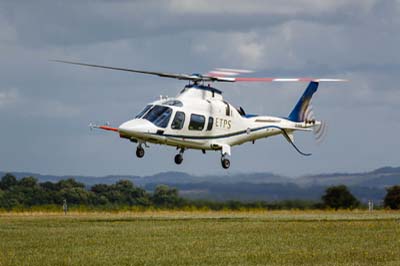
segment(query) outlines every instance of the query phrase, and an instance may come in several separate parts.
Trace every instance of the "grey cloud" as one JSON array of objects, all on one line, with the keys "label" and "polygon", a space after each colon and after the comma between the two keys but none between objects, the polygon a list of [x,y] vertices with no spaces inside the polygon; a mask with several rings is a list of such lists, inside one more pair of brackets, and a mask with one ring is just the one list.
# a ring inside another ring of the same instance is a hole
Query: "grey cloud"
[{"label": "grey cloud", "polygon": [[[209,153],[205,156],[195,151],[187,151],[184,165],[178,167],[173,164],[174,149],[154,145],[148,150],[145,158],[139,162],[134,155],[134,146],[107,132],[90,132],[87,126],[90,121],[109,121],[116,125],[132,117],[147,103],[161,95],[175,95],[184,84],[179,81],[51,63],[47,59],[69,59],[117,66],[176,72],[203,73],[215,67],[249,68],[258,71],[253,75],[274,76],[334,76],[348,78],[350,82],[342,84],[322,84],[314,100],[317,117],[329,120],[330,128],[327,142],[316,148],[310,135],[296,134],[299,145],[315,154],[310,158],[300,158],[282,138],[274,138],[234,148],[231,172],[244,171],[271,171],[292,175],[329,171],[355,171],[374,168],[387,164],[398,164],[396,145],[392,145],[399,130],[399,91],[396,81],[399,74],[399,1],[320,1],[314,8],[311,1],[257,1],[249,3],[247,9],[232,3],[227,7],[225,1],[211,9],[204,0],[203,10],[188,6],[180,8],[179,1],[164,2],[156,1],[88,1],[84,2],[46,1],[24,2],[10,1],[0,3],[0,123],[3,129],[0,140],[0,158],[2,170],[29,170],[45,173],[72,174],[103,174],[120,173],[143,174],[171,170],[178,170],[194,173],[226,173],[219,168],[219,153]],[[223,90],[226,98],[236,105],[242,105],[249,113],[287,115],[307,84],[213,84]]]},{"label": "grey cloud", "polygon": [[63,1],[7,2],[2,4],[4,16],[15,28],[17,37],[24,45],[32,45],[36,46],[51,45],[61,46],[113,41],[122,39],[143,37],[155,35],[174,34],[185,32],[224,31],[243,31],[264,29],[290,21],[305,21],[326,24],[362,25],[369,22],[366,18],[373,18],[374,22],[378,19],[387,19],[387,11],[394,19],[398,14],[397,3],[393,1],[314,1],[304,0],[302,1],[233,1],[217,1],[212,4],[208,1],[119,1],[67,2]]}]

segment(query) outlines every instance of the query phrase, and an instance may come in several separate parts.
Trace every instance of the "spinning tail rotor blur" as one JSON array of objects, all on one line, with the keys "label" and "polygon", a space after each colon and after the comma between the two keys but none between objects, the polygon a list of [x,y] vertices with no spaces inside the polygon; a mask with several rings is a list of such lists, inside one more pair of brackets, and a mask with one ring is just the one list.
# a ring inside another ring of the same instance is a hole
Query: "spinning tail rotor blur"
[{"label": "spinning tail rotor blur", "polygon": [[316,143],[319,145],[326,139],[328,127],[327,121],[323,120],[317,121],[315,117],[312,104],[310,103],[304,113],[304,120],[308,123],[312,123],[314,124],[313,131]]}]

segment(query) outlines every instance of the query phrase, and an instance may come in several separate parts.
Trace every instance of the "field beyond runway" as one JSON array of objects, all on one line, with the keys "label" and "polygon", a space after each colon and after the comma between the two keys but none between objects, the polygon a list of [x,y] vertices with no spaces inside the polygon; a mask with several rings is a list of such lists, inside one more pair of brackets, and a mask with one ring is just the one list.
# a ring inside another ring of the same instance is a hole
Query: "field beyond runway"
[{"label": "field beyond runway", "polygon": [[207,212],[158,211],[152,212],[98,213],[70,213],[66,216],[59,213],[0,213],[0,266],[7,265],[394,265],[400,265],[400,212],[376,211],[370,213],[366,211],[289,211]]}]

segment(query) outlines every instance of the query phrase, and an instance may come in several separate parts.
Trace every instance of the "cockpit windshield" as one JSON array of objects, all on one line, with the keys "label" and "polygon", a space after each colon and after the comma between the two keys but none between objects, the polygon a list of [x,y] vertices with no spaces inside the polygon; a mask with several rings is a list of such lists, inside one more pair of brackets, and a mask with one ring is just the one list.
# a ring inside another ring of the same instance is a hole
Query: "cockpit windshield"
[{"label": "cockpit windshield", "polygon": [[151,122],[155,125],[163,128],[167,127],[169,121],[172,113],[172,109],[169,107],[156,105],[142,117],[145,119]]},{"label": "cockpit windshield", "polygon": [[153,105],[148,105],[134,118],[141,118],[152,106]]}]

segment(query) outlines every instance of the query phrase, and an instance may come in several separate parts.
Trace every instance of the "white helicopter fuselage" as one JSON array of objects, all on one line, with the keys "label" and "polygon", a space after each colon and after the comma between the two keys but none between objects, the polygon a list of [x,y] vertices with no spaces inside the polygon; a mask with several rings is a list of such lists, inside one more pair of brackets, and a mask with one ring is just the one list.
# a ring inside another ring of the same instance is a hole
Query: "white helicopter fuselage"
[{"label": "white helicopter fuselage", "polygon": [[279,134],[283,134],[289,141],[293,141],[293,131],[298,130],[309,131],[318,121],[295,122],[281,117],[267,116],[246,115],[242,109],[237,109],[224,100],[220,91],[209,86],[187,85],[176,98],[163,98],[148,105],[143,112],[135,118],[120,125],[118,131],[121,137],[129,139],[140,144],[154,143],[174,146],[183,150],[187,149],[212,150],[221,150],[222,155],[231,155],[230,147]]},{"label": "white helicopter fuselage", "polygon": [[[116,67],[61,60],[52,61],[82,66],[143,74],[188,81],[190,83],[174,98],[162,98],[147,105],[145,109],[134,118],[121,124],[118,128],[111,127],[107,124],[101,126],[90,123],[90,128],[96,128],[118,132],[121,138],[125,138],[137,143],[136,156],[142,158],[145,152],[143,148],[148,143],[152,143],[173,146],[180,150],[174,159],[176,164],[181,164],[183,160],[183,154],[186,149],[208,150],[221,150],[221,166],[227,170],[231,164],[227,157],[231,155],[231,147],[237,145],[276,135],[282,134],[298,153],[307,156],[311,155],[300,151],[294,143],[293,132],[298,130],[307,131],[314,131],[317,141],[322,139],[326,128],[326,124],[315,120],[310,103],[312,96],[317,90],[320,81],[329,82],[346,81],[342,79],[290,78],[250,77],[239,76],[253,72],[248,70],[220,68],[214,70],[206,74],[184,74],[142,70]],[[271,116],[246,115],[242,108],[237,109],[223,99],[221,91],[210,86],[198,85],[207,82],[309,82],[308,86],[299,100],[287,118]]]}]

